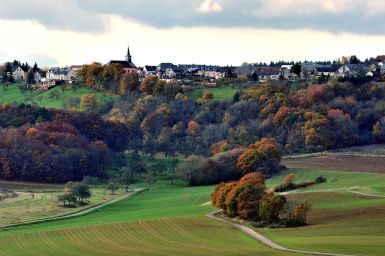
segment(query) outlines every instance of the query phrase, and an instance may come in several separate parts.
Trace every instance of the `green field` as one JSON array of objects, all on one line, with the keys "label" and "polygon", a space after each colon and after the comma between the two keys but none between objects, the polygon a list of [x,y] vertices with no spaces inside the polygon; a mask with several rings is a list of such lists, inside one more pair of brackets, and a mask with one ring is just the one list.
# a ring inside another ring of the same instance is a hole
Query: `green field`
[{"label": "green field", "polygon": [[239,89],[230,87],[220,87],[218,88],[209,88],[193,89],[190,95],[191,98],[194,99],[198,99],[202,97],[204,93],[208,92],[212,92],[214,96],[214,100],[226,101],[231,100],[236,93],[240,91]]},{"label": "green field", "polygon": [[[215,210],[209,203],[214,186],[196,187],[187,187],[184,182],[178,181],[173,186],[169,180],[160,179],[153,187],[119,202],[83,216],[61,220],[57,220],[0,231],[0,255],[177,255],[302,255],[273,250],[261,244],[234,228],[205,217],[206,213]],[[327,171],[287,170],[267,181],[268,187],[279,184],[287,173],[296,173],[296,182],[310,181],[321,175],[327,178],[327,182],[304,189],[286,196],[291,200],[308,200],[313,207],[308,217],[309,225],[297,228],[279,229],[258,229],[256,230],[279,244],[292,249],[358,255],[384,255],[385,247],[385,198],[354,194],[351,190],[379,195],[385,195],[385,174],[335,172]],[[142,157],[147,165],[161,161],[167,166],[167,159],[154,159]],[[132,187],[143,187],[147,185],[144,178]],[[23,185],[11,184],[16,188]],[[35,190],[41,190],[38,184]],[[54,186],[50,190],[59,189]]]},{"label": "green field", "polygon": [[328,179],[327,183],[316,185],[300,191],[298,193],[288,195],[288,198],[295,200],[307,200],[311,203],[312,207],[309,217],[309,225],[304,227],[284,229],[258,229],[258,231],[278,243],[290,248],[357,255],[385,255],[385,198],[360,195],[348,192],[352,187],[354,191],[384,195],[385,189],[385,174],[335,172],[296,170],[289,170],[267,181],[270,186],[278,184],[281,182],[285,174],[292,173],[296,174],[297,178],[297,182],[302,182],[314,180],[317,176],[322,175]]},{"label": "green field", "polygon": [[4,225],[15,224],[22,222],[30,221],[58,216],[72,213],[83,210],[87,208],[110,200],[124,194],[123,188],[117,191],[115,195],[111,195],[103,186],[91,187],[92,197],[88,200],[86,200],[87,204],[75,207],[62,207],[62,204],[58,202],[57,197],[58,195],[63,193],[63,185],[52,185],[31,183],[9,182],[0,181],[0,189],[9,189],[14,191],[19,195],[15,198],[10,198],[0,201],[0,226]]},{"label": "green field", "polygon": [[0,232],[0,255],[138,255],[267,255],[291,255],[267,248],[236,229],[208,218],[203,215],[213,209],[208,203],[213,186],[195,188],[187,187],[156,188],[144,192],[93,213],[80,217],[65,220],[48,222]]},{"label": "green field", "polygon": [[326,171],[308,170],[287,170],[274,177],[266,182],[267,186],[271,187],[282,183],[284,176],[290,173],[295,174],[297,179],[294,181],[298,183],[314,181],[317,177],[322,176],[326,177],[328,182],[309,187],[302,191],[309,191],[331,189],[345,189],[367,193],[372,194],[385,194],[385,174],[370,173],[366,173],[360,172],[361,173],[347,172]]},{"label": "green field", "polygon": [[[117,98],[117,96],[109,95],[86,88],[78,88],[75,93],[72,89],[70,85],[67,85],[63,93],[61,87],[56,87],[44,92],[36,91],[29,91],[23,94],[19,88],[17,84],[10,84],[6,92],[3,89],[3,85],[0,85],[0,103],[15,103],[19,104],[23,103],[28,104],[35,104],[43,107],[50,108],[63,108],[63,101],[77,98],[79,99],[85,94],[96,93],[99,103],[103,104],[107,101]],[[57,93],[58,97],[50,97],[52,93]]]}]

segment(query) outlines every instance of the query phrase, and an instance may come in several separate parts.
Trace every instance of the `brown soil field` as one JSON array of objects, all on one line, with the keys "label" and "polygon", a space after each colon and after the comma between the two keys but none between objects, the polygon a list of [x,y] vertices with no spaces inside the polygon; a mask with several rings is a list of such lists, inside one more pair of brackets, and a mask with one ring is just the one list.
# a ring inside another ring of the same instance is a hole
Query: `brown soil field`
[{"label": "brown soil field", "polygon": [[283,159],[282,164],[288,168],[297,169],[329,170],[333,171],[356,172],[385,173],[385,157],[367,156],[354,156],[332,155],[328,155],[326,156],[305,157],[297,158]]}]

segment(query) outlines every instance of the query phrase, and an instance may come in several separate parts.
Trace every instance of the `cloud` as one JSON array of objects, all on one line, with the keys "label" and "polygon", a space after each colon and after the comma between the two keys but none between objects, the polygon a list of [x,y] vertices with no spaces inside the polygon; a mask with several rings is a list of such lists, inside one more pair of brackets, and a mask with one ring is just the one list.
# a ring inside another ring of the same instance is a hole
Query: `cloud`
[{"label": "cloud", "polygon": [[90,12],[86,9],[80,7],[76,1],[72,0],[57,0],[53,1],[47,0],[0,0],[0,18],[14,20],[31,20],[36,21],[43,25],[47,28],[54,29],[78,31],[97,32],[101,32],[107,29],[108,25],[99,13]]},{"label": "cloud", "polygon": [[199,12],[204,14],[208,13],[212,13],[221,12],[223,8],[222,7],[221,5],[216,2],[212,0],[204,0],[201,4],[197,10]]},{"label": "cloud", "polygon": [[93,33],[104,33],[109,30],[112,16],[119,16],[128,20],[158,28],[193,27],[221,27],[225,28],[238,27],[286,29],[300,29],[307,28],[313,30],[337,33],[347,33],[381,35],[385,35],[385,0],[250,0],[54,0],[0,0],[0,19],[17,20],[31,20],[36,21],[50,29],[70,30]]}]

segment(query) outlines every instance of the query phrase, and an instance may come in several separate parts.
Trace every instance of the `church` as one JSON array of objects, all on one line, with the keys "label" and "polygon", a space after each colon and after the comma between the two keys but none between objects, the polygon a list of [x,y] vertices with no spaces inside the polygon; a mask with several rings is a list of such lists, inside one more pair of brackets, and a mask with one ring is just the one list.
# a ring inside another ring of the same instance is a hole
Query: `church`
[{"label": "church", "polygon": [[120,64],[125,72],[126,73],[136,73],[138,70],[134,63],[133,65],[132,58],[132,56],[131,56],[129,47],[128,46],[127,53],[125,60],[112,60],[108,63],[109,65],[116,64]]}]

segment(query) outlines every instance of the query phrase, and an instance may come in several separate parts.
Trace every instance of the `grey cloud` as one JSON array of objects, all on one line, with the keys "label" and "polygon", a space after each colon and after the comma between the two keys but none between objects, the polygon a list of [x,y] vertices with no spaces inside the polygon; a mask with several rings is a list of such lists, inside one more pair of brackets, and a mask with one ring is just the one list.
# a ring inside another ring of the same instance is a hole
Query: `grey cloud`
[{"label": "grey cloud", "polygon": [[98,13],[94,12],[90,12],[82,8],[75,2],[71,0],[0,0],[0,18],[14,20],[33,20],[38,22],[48,28],[64,30],[96,32],[100,32],[106,29],[106,26]]},{"label": "grey cloud", "polygon": [[[269,15],[270,9],[266,8],[267,0],[216,0],[215,2],[222,6],[222,12],[203,14],[196,11],[204,0],[68,0],[35,0],[31,1],[25,0],[0,0],[0,17],[8,19],[31,19],[36,20],[48,27],[53,27],[61,29],[69,29],[79,31],[100,32],[108,28],[103,21],[102,14],[114,14],[158,28],[169,28],[178,26],[185,27],[201,26],[210,27],[243,27],[289,29],[299,29],[306,28],[337,33],[353,33],[381,35],[385,34],[385,15],[366,16],[367,11],[364,7],[367,1],[362,0],[350,1],[348,10],[341,12],[333,12],[321,9],[311,13],[294,12],[307,5],[306,1],[296,2],[296,6],[286,11],[282,9],[279,15]],[[268,14],[260,15],[261,11]],[[273,8],[280,8],[279,5]]]}]

